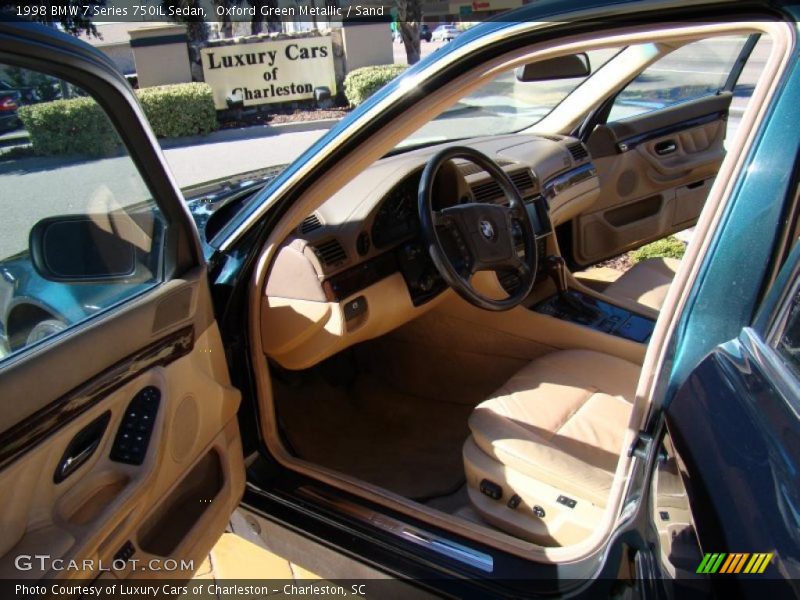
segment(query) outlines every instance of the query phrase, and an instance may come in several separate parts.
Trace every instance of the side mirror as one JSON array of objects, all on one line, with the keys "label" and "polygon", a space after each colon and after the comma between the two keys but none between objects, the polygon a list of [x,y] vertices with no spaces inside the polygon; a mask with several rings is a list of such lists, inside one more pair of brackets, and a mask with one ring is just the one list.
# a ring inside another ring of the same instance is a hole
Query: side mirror
[{"label": "side mirror", "polygon": [[116,281],[134,276],[137,264],[135,245],[107,228],[101,227],[98,223],[108,222],[108,216],[104,214],[102,219],[95,219],[90,215],[71,215],[45,218],[34,225],[30,233],[29,246],[32,263],[39,275],[48,280],[77,283],[82,282],[98,283]]},{"label": "side mirror", "polygon": [[516,79],[521,82],[528,82],[577,78],[586,77],[591,74],[591,66],[589,58],[585,52],[577,54],[562,56],[530,63],[515,69]]}]

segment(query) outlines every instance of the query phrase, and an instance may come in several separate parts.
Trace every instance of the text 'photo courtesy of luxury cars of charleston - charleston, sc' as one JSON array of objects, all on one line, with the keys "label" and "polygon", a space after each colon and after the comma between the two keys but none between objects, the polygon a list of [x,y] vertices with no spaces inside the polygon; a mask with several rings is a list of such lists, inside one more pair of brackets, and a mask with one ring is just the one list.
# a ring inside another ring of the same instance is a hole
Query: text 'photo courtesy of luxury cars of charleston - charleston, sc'
[{"label": "text 'photo courtesy of luxury cars of charleston - charleston, sc'", "polygon": [[800,64],[800,0],[153,0],[0,0],[0,598],[254,599],[275,596],[306,598],[586,598],[786,600],[800,598],[800,192]]}]

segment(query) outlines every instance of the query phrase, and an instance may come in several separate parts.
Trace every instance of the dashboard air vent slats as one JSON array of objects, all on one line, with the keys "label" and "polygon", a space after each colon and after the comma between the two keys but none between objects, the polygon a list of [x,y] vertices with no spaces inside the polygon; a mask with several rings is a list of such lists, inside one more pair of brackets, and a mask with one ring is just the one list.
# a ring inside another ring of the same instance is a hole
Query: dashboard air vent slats
[{"label": "dashboard air vent slats", "polygon": [[300,225],[300,229],[301,233],[306,234],[320,228],[322,224],[318,216],[315,213],[310,215],[303,220]]},{"label": "dashboard air vent slats", "polygon": [[[476,202],[485,202],[498,199],[503,198],[503,192],[499,185],[493,180],[478,183],[471,186],[471,191]],[[508,172],[510,177],[520,192],[524,196],[534,188],[534,182],[530,171],[525,169]]]},{"label": "dashboard air vent slats", "polygon": [[573,160],[577,162],[581,162],[588,157],[588,152],[582,143],[578,142],[568,146],[568,150],[572,156]]},{"label": "dashboard air vent slats", "polygon": [[343,262],[346,258],[346,254],[343,248],[337,239],[332,239],[319,244],[313,249],[321,261],[326,266],[333,266]]},{"label": "dashboard air vent slats", "polygon": [[502,189],[494,180],[471,185],[471,191],[476,202],[485,202],[503,197]]},{"label": "dashboard air vent slats", "polygon": [[520,170],[510,173],[509,174],[511,179],[519,190],[522,192],[534,188],[534,183],[531,174],[528,170]]}]

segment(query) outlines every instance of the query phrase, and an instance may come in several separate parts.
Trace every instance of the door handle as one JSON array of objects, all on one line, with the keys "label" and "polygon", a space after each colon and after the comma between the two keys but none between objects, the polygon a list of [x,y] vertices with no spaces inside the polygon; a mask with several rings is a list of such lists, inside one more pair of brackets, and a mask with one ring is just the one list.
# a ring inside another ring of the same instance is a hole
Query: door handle
[{"label": "door handle", "polygon": [[67,447],[60,460],[53,476],[53,481],[57,484],[64,480],[73,473],[93,455],[101,443],[110,420],[111,412],[107,411],[77,433]]},{"label": "door handle", "polygon": [[657,155],[662,156],[670,154],[677,150],[677,143],[673,140],[667,140],[658,143],[654,145],[654,150]]}]

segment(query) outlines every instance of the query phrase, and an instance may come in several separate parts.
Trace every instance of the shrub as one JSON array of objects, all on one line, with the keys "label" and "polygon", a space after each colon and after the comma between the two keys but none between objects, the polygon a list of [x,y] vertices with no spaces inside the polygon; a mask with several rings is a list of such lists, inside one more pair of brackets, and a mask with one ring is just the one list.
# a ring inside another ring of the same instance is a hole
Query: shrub
[{"label": "shrub", "polygon": [[[74,155],[107,156],[113,154],[121,145],[121,140],[102,109],[92,98],[84,97],[42,103],[20,107],[17,112],[30,137],[35,153],[41,155]],[[137,91],[142,107],[157,137],[177,137],[208,133],[217,128],[216,116],[210,86],[198,82],[141,89]]]},{"label": "shrub", "polygon": [[102,108],[91,98],[84,97],[65,100],[60,100],[19,107],[18,114],[29,135],[35,153],[41,155],[85,154],[92,156],[105,156],[113,153],[120,144],[119,138]]},{"label": "shrub", "polygon": [[369,66],[356,69],[349,73],[345,79],[344,84],[345,94],[348,101],[351,106],[357,106],[379,89],[402,73],[407,67],[403,65],[381,65],[377,66]]},{"label": "shrub", "polygon": [[679,259],[683,257],[686,247],[685,243],[672,236],[667,237],[641,247],[631,253],[635,263],[649,258],[656,258],[667,257]]},{"label": "shrub", "polygon": [[187,83],[146,88],[136,91],[143,109],[157,137],[179,137],[200,134],[208,134],[217,128],[216,112],[210,87],[203,83]]}]

